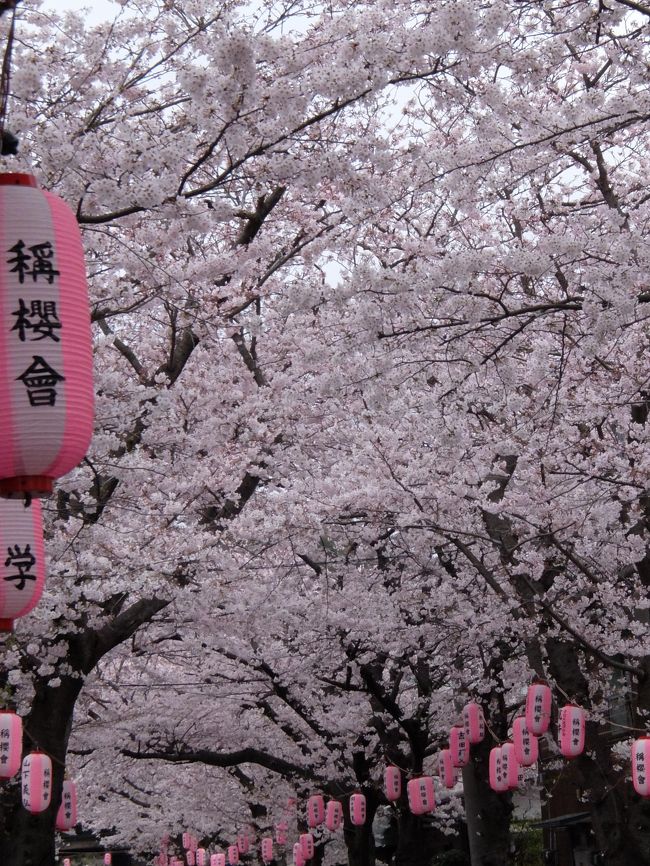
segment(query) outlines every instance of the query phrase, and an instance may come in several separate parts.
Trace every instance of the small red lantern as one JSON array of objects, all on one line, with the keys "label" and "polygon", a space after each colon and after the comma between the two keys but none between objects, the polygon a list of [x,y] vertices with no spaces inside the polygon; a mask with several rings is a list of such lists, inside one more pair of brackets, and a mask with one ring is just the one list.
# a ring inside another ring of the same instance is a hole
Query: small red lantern
[{"label": "small red lantern", "polygon": [[77,796],[75,783],[73,781],[65,780],[62,787],[61,802],[57,813],[56,822],[56,829],[60,831],[67,831],[73,828],[77,821]]},{"label": "small red lantern", "polygon": [[323,823],[325,816],[325,805],[323,795],[314,795],[309,797],[307,804],[307,810],[308,826],[313,829]]},{"label": "small red lantern", "polygon": [[366,820],[366,797],[361,793],[356,793],[351,795],[349,805],[351,823],[356,826],[362,826]]},{"label": "small red lantern", "polygon": [[521,766],[526,767],[532,766],[538,759],[539,747],[537,738],[530,733],[524,716],[518,716],[513,720],[512,740],[514,747],[516,760]]},{"label": "small red lantern", "polygon": [[237,845],[232,845],[228,847],[228,863],[232,866],[236,866],[239,862],[239,850]]},{"label": "small red lantern", "polygon": [[5,253],[0,271],[0,404],[4,416],[0,432],[0,496],[50,494],[53,479],[66,474],[84,458],[92,435],[93,415],[92,350],[84,258],[76,216],[60,198],[39,189],[34,177],[26,174],[0,173],[0,246]]},{"label": "small red lantern", "polygon": [[9,555],[0,557],[0,632],[9,632],[13,630],[13,620],[29,613],[36,605],[41,597],[45,581],[45,555],[43,538],[41,503],[34,499],[27,508],[22,501],[0,500],[0,549]]},{"label": "small red lantern", "polygon": [[288,837],[288,825],[283,822],[276,824],[275,833],[276,843],[279,845],[286,845]]},{"label": "small red lantern", "polygon": [[242,834],[237,837],[237,844],[238,850],[240,854],[247,854],[250,846],[248,834]]},{"label": "small red lantern", "polygon": [[329,800],[326,809],[325,824],[327,829],[331,831],[335,831],[339,829],[343,823],[344,816],[342,803],[335,800]]},{"label": "small red lantern", "polygon": [[13,777],[21,767],[23,727],[21,717],[12,711],[6,710],[0,712],[0,747],[3,753],[0,763],[0,779],[7,779]]},{"label": "small red lantern", "polygon": [[505,742],[501,748],[501,771],[508,789],[516,789],[519,785],[519,765],[516,759],[515,752],[515,748],[513,742]]},{"label": "small red lantern", "polygon": [[300,842],[302,854],[305,861],[312,859],[314,855],[314,839],[311,833],[300,834]]},{"label": "small red lantern", "polygon": [[585,712],[583,708],[573,705],[567,705],[560,709],[560,749],[563,756],[567,758],[575,758],[583,752],[585,743]]},{"label": "small red lantern", "polygon": [[410,780],[407,784],[407,790],[409,806],[411,812],[416,815],[422,815],[434,811],[436,805],[433,778],[429,776],[424,776]]},{"label": "small red lantern", "polygon": [[474,702],[469,702],[463,709],[463,724],[468,742],[470,744],[476,744],[482,741],[485,735],[485,722],[483,710],[481,706]]},{"label": "small red lantern", "polygon": [[401,773],[398,767],[394,766],[386,766],[384,773],[384,787],[386,799],[392,802],[399,800],[402,789],[402,784]]},{"label": "small red lantern", "polygon": [[460,725],[455,725],[450,729],[449,740],[449,749],[453,766],[459,768],[466,766],[469,760],[469,748],[464,727]]},{"label": "small red lantern", "polygon": [[457,771],[452,762],[451,753],[449,749],[442,749],[439,754],[438,767],[438,774],[445,787],[449,790],[455,786],[457,779]]},{"label": "small red lantern", "polygon": [[52,787],[52,761],[46,754],[37,751],[27,755],[22,761],[22,799],[23,805],[30,813],[35,814],[45,811],[50,804]]},{"label": "small red lantern", "polygon": [[495,791],[501,793],[508,790],[507,780],[503,772],[502,759],[502,748],[498,746],[490,749],[489,764],[489,783],[491,788]]},{"label": "small red lantern", "polygon": [[525,712],[526,724],[530,732],[535,736],[539,736],[547,731],[551,720],[552,698],[551,690],[547,683],[540,681],[535,681],[528,687],[526,701],[526,708]]},{"label": "small red lantern", "polygon": [[650,736],[643,736],[633,742],[631,759],[632,767],[632,775],[633,785],[636,793],[645,798],[650,797]]},{"label": "small red lantern", "polygon": [[273,837],[263,837],[261,845],[262,859],[264,863],[271,863],[274,858],[273,851]]},{"label": "small red lantern", "polygon": [[305,860],[302,851],[301,842],[296,842],[293,846],[293,862],[294,866],[305,866]]}]

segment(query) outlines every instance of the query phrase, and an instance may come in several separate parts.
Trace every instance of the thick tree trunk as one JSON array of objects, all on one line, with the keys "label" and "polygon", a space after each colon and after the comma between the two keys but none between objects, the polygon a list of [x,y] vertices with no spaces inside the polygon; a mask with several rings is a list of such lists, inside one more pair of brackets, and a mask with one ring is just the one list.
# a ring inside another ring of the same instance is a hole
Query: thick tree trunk
[{"label": "thick tree trunk", "polygon": [[471,866],[506,866],[511,862],[510,841],[510,821],[513,809],[511,793],[495,793],[489,786],[489,753],[493,743],[485,739],[482,743],[472,746],[472,757],[469,763],[463,770],[463,788]]},{"label": "thick tree trunk", "polygon": [[349,866],[375,866],[375,848],[372,827],[377,805],[373,798],[368,791],[364,791],[367,801],[367,811],[365,824],[361,826],[352,825],[349,814],[349,797],[344,800],[344,838],[347,849]]}]

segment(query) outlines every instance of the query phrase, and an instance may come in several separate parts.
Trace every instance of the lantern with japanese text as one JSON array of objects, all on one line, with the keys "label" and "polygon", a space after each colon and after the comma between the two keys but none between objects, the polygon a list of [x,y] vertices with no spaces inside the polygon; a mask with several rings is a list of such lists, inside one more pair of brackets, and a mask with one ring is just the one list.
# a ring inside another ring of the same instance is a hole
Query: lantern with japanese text
[{"label": "lantern with japanese text", "polygon": [[451,754],[449,749],[442,749],[439,754],[438,763],[438,773],[439,777],[447,789],[451,789],[455,786],[457,779],[457,771],[452,762]]},{"label": "lantern with japanese text", "polygon": [[519,765],[516,759],[514,743],[507,742],[501,745],[501,770],[507,789],[516,789],[519,785]]},{"label": "lantern with japanese text", "polygon": [[485,735],[485,722],[483,710],[481,706],[475,702],[469,702],[463,709],[462,715],[463,723],[468,743],[474,745],[482,741]]},{"label": "lantern with japanese text", "polygon": [[23,731],[22,718],[12,711],[4,710],[0,712],[0,780],[13,777],[20,769],[22,754],[22,743]]},{"label": "lantern with japanese text", "polygon": [[228,855],[228,860],[229,866],[236,866],[239,862],[239,850],[236,844],[228,847],[227,851]]},{"label": "lantern with japanese text", "polygon": [[240,834],[237,838],[237,847],[240,854],[244,854],[248,853],[250,845],[249,838],[247,834]]},{"label": "lantern with japanese text", "polygon": [[323,795],[314,795],[309,797],[307,804],[307,814],[308,826],[311,828],[315,828],[324,822],[325,814],[325,805]]},{"label": "lantern with japanese text", "polygon": [[103,861],[105,865],[106,866],[111,866],[112,862],[112,855],[109,851],[104,854]]},{"label": "lantern with japanese text", "polygon": [[489,783],[491,788],[495,791],[500,793],[508,790],[508,786],[506,777],[503,771],[502,758],[502,750],[501,745],[490,749],[489,762]]},{"label": "lantern with japanese text", "polygon": [[646,798],[650,797],[650,736],[644,736],[634,741],[632,745],[631,764],[632,762],[632,777],[634,789],[638,795]]},{"label": "lantern with japanese text", "polygon": [[273,837],[263,837],[261,845],[261,850],[262,858],[263,862],[268,864],[274,859],[273,850]]},{"label": "lantern with japanese text", "polygon": [[61,801],[57,814],[56,821],[56,829],[62,831],[67,831],[73,828],[77,821],[77,796],[75,782],[68,780],[64,780],[62,788]]},{"label": "lantern with japanese text", "polygon": [[220,852],[216,854],[217,859],[216,864],[216,866],[226,866],[226,857],[225,853],[221,852]]},{"label": "lantern with japanese text", "polygon": [[196,862],[195,851],[191,849],[186,852],[186,866],[196,866]]},{"label": "lantern with japanese text", "polygon": [[301,842],[296,842],[293,846],[293,862],[294,866],[305,866],[305,860],[302,851]]},{"label": "lantern with japanese text", "polygon": [[355,793],[351,795],[349,803],[350,817],[351,823],[356,826],[360,826],[364,824],[366,820],[366,798],[364,794],[360,793]]},{"label": "lantern with japanese text", "polygon": [[415,815],[422,815],[434,811],[436,805],[433,778],[429,776],[424,776],[409,780],[407,784],[407,792],[410,811]]},{"label": "lantern with japanese text", "polygon": [[206,852],[204,848],[197,848],[196,853],[196,866],[206,866]]},{"label": "lantern with japanese text", "polygon": [[189,832],[184,832],[181,837],[182,841],[182,847],[186,850],[191,850],[191,836]]},{"label": "lantern with japanese text", "polygon": [[537,761],[539,754],[539,746],[537,738],[530,733],[524,716],[519,716],[514,719],[512,729],[512,740],[514,747],[516,760],[520,766],[527,767],[532,766]]},{"label": "lantern with japanese text", "polygon": [[67,473],[83,459],[92,435],[93,415],[92,350],[84,258],[79,229],[73,212],[57,196],[39,189],[35,178],[29,174],[0,173],[0,248],[4,257],[0,269],[0,404],[4,418],[0,431],[0,496],[50,494],[53,480]]},{"label": "lantern with japanese text", "polygon": [[528,729],[533,735],[538,736],[545,733],[550,725],[552,704],[552,693],[548,684],[542,681],[534,681],[527,690],[525,716]]},{"label": "lantern with japanese text", "polygon": [[453,766],[459,768],[466,766],[469,760],[469,745],[467,741],[466,734],[464,727],[460,725],[455,725],[450,729],[449,740],[449,749]]},{"label": "lantern with japanese text", "polygon": [[331,831],[335,831],[339,829],[343,823],[344,816],[342,803],[335,800],[329,800],[326,807],[325,824],[327,829]]},{"label": "lantern with japanese text", "polygon": [[286,845],[288,837],[288,826],[285,822],[281,822],[276,825],[275,832],[275,840],[278,845]]},{"label": "lantern with japanese text", "polygon": [[46,754],[37,751],[27,755],[23,760],[21,773],[22,781],[22,801],[24,808],[33,814],[43,812],[50,805],[52,786],[52,761]]},{"label": "lantern with japanese text", "polygon": [[159,866],[169,866],[169,859],[168,855],[166,851],[161,851],[158,856]]},{"label": "lantern with japanese text", "polygon": [[563,756],[567,758],[574,758],[578,756],[583,752],[585,743],[585,712],[583,708],[575,705],[566,705],[560,709],[560,750]]},{"label": "lantern with japanese text", "polygon": [[306,834],[301,834],[299,839],[301,847],[302,855],[305,861],[312,859],[314,855],[314,839],[312,833],[304,833]]},{"label": "lantern with japanese text", "polygon": [[401,773],[398,767],[394,766],[386,766],[384,773],[384,789],[387,800],[393,802],[398,800],[401,796],[402,786]]},{"label": "lantern with japanese text", "polygon": [[217,853],[210,855],[210,866],[219,866],[218,858],[219,856]]},{"label": "lantern with japanese text", "polygon": [[30,612],[37,604],[42,594],[45,581],[45,556],[43,538],[42,515],[40,502],[33,500],[27,508],[23,501],[0,499],[0,550],[8,554],[0,557],[0,632],[10,632],[13,628],[13,620]]}]

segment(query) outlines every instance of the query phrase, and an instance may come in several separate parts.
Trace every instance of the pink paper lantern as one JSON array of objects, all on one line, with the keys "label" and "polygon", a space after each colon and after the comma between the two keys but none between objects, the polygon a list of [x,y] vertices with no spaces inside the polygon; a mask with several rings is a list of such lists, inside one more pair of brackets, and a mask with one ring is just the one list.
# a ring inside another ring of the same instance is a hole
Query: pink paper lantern
[{"label": "pink paper lantern", "polygon": [[307,804],[307,812],[308,826],[311,828],[315,828],[324,822],[325,814],[325,805],[323,795],[314,795],[309,797]]},{"label": "pink paper lantern", "polygon": [[409,806],[411,812],[416,815],[422,815],[434,811],[436,805],[433,778],[429,776],[423,776],[410,780],[407,784],[407,790]]},{"label": "pink paper lantern", "polygon": [[198,840],[195,836],[190,834],[189,841],[190,843],[190,847],[189,845],[191,851],[196,852],[196,851],[198,847]]},{"label": "pink paper lantern", "polygon": [[0,779],[7,779],[13,777],[20,769],[22,754],[22,745],[23,729],[21,717],[11,710],[0,711]]},{"label": "pink paper lantern", "polygon": [[182,847],[186,850],[191,850],[191,835],[187,832],[182,833]]},{"label": "pink paper lantern", "polygon": [[195,851],[191,849],[186,852],[186,862],[187,866],[196,866]]},{"label": "pink paper lantern", "polygon": [[514,743],[510,742],[505,742],[501,748],[501,770],[507,789],[516,789],[519,785],[519,765],[516,759]]},{"label": "pink paper lantern", "polygon": [[218,856],[219,855],[215,853],[210,856],[210,866],[219,866]]},{"label": "pink paper lantern", "polygon": [[585,712],[583,708],[575,705],[566,705],[560,709],[560,750],[563,756],[567,758],[575,758],[583,752],[585,743]]},{"label": "pink paper lantern", "polygon": [[75,783],[69,780],[65,780],[62,787],[61,802],[57,813],[56,822],[56,829],[60,831],[67,831],[73,828],[77,821],[77,796]]},{"label": "pink paper lantern", "polygon": [[232,866],[236,866],[239,862],[239,850],[237,845],[232,845],[228,847],[228,863]]},{"label": "pink paper lantern", "polygon": [[533,735],[538,736],[545,733],[550,725],[552,704],[552,695],[550,687],[544,682],[540,681],[536,681],[529,686],[527,691],[525,717],[527,726],[529,730]]},{"label": "pink paper lantern", "polygon": [[350,815],[351,823],[356,826],[362,826],[366,820],[366,798],[364,794],[360,793],[356,793],[351,795],[349,803]]},{"label": "pink paper lantern", "polygon": [[386,766],[384,773],[384,785],[385,795],[388,800],[392,802],[399,800],[402,790],[402,782],[401,773],[398,767],[394,766]]},{"label": "pink paper lantern", "polygon": [[457,779],[457,771],[452,762],[451,753],[449,749],[442,749],[439,754],[438,763],[438,774],[446,789],[450,789],[455,786]]},{"label": "pink paper lantern", "polygon": [[633,785],[636,793],[645,798],[650,797],[650,736],[643,736],[633,742],[631,756]]},{"label": "pink paper lantern", "polygon": [[159,862],[159,866],[169,866],[169,859],[168,855],[166,851],[161,851],[158,856]]},{"label": "pink paper lantern", "polygon": [[502,748],[498,746],[490,749],[489,762],[489,783],[491,788],[495,791],[501,793],[508,790],[507,778],[503,772],[502,757]]},{"label": "pink paper lantern", "polygon": [[288,837],[288,824],[281,822],[276,825],[275,832],[275,837],[277,845],[286,845]]},{"label": "pink paper lantern", "polygon": [[468,743],[473,745],[483,741],[485,734],[485,722],[483,710],[481,706],[474,702],[470,702],[463,708],[462,719]]},{"label": "pink paper lantern", "polygon": [[26,174],[0,173],[0,247],[4,253],[0,274],[0,402],[3,420],[0,430],[0,496],[51,494],[53,479],[68,473],[84,458],[92,435],[93,419],[92,346],[84,258],[76,216],[60,198],[38,188],[35,177]]},{"label": "pink paper lantern", "polygon": [[262,859],[264,863],[270,863],[274,859],[273,846],[273,837],[263,837],[261,845]]},{"label": "pink paper lantern", "polygon": [[68,858],[64,858],[63,862],[63,866],[71,866],[71,860]]},{"label": "pink paper lantern", "polygon": [[521,766],[526,767],[532,766],[538,760],[539,750],[539,746],[537,738],[529,732],[525,716],[518,716],[513,720],[512,740],[514,747],[516,760]]},{"label": "pink paper lantern", "polygon": [[248,853],[250,845],[249,838],[247,834],[242,834],[237,837],[237,846],[240,854],[244,854]]},{"label": "pink paper lantern", "polygon": [[46,571],[41,506],[39,500],[33,500],[27,508],[21,500],[12,500],[0,499],[0,584],[0,632],[9,632],[13,630],[13,620],[29,613],[37,604],[42,594]]},{"label": "pink paper lantern", "polygon": [[469,748],[464,727],[459,725],[455,725],[450,729],[449,740],[449,749],[453,766],[459,768],[466,766],[469,760]]},{"label": "pink paper lantern", "polygon": [[343,807],[341,802],[334,800],[329,800],[326,809],[325,824],[327,829],[331,831],[336,831],[342,826],[344,818]]},{"label": "pink paper lantern", "polygon": [[196,855],[196,866],[206,866],[206,852],[204,848],[197,848]]},{"label": "pink paper lantern", "polygon": [[103,861],[105,865],[106,866],[111,866],[112,862],[112,853],[108,852],[104,854]]},{"label": "pink paper lantern", "polygon": [[225,866],[226,862],[226,855],[222,852],[220,852],[216,854],[217,860],[217,862],[216,866]]},{"label": "pink paper lantern", "polygon": [[33,814],[43,812],[50,804],[52,788],[52,763],[50,757],[41,752],[33,752],[24,757],[22,764],[22,801],[24,808]]},{"label": "pink paper lantern", "polygon": [[296,842],[293,846],[293,862],[294,866],[305,866],[305,860],[302,851],[301,842]]},{"label": "pink paper lantern", "polygon": [[313,835],[309,833],[301,834],[299,839],[301,847],[302,854],[305,861],[312,859],[314,855],[314,840]]}]

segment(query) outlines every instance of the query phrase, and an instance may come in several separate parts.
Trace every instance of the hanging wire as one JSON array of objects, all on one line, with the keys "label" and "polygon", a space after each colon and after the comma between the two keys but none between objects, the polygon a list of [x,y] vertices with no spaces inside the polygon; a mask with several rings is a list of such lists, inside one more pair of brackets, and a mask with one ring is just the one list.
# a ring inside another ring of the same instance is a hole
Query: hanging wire
[{"label": "hanging wire", "polygon": [[10,89],[11,67],[11,59],[14,37],[16,7],[19,0],[9,0],[0,4],[0,15],[5,11],[11,11],[11,19],[2,65],[0,76],[0,138],[4,145],[5,133],[5,123],[7,112]]}]

